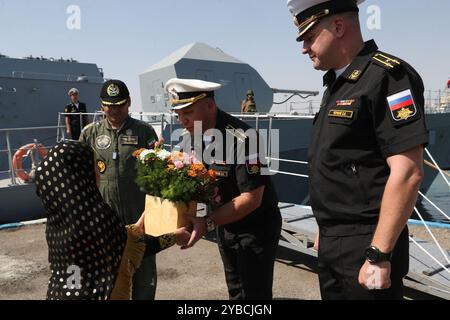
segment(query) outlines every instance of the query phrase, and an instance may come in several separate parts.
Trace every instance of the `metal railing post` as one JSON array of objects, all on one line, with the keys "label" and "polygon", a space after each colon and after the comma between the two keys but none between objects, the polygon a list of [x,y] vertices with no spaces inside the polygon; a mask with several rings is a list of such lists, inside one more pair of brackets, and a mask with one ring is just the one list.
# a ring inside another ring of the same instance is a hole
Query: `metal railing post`
[{"label": "metal railing post", "polygon": [[6,131],[6,138],[8,154],[8,159],[9,169],[11,180],[11,185],[15,186],[16,185],[17,185],[15,177],[15,173],[13,168],[12,155],[12,151],[10,142],[9,131]]},{"label": "metal railing post", "polygon": [[[170,138],[171,152],[173,149],[173,139],[172,135],[173,129],[173,113],[170,117]],[[161,134],[162,136],[162,133]]]},{"label": "metal railing post", "polygon": [[256,114],[256,122],[255,127],[257,134],[259,131],[259,114]]},{"label": "metal railing post", "polygon": [[271,146],[272,140],[271,133],[273,121],[273,117],[271,114],[269,117],[269,122],[268,139],[268,167],[270,171],[271,165],[272,155]]},{"label": "metal railing post", "polygon": [[80,112],[79,117],[80,123],[79,121],[80,127],[80,133],[82,132],[83,128],[83,114],[81,113]]},{"label": "metal railing post", "polygon": [[60,124],[61,117],[61,113],[59,111],[58,115],[57,128],[57,134],[56,141],[59,142],[63,139],[59,139],[60,130],[60,126],[61,122]]}]

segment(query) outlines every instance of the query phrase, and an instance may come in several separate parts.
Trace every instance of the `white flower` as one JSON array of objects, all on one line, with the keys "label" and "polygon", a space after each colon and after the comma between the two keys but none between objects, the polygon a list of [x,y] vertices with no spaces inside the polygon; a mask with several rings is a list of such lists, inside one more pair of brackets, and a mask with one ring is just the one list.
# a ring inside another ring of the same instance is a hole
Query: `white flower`
[{"label": "white flower", "polygon": [[157,152],[157,157],[161,159],[162,160],[164,160],[171,156],[171,153],[170,152],[163,149]]},{"label": "white flower", "polygon": [[141,155],[139,156],[141,161],[144,162],[146,157],[146,155],[150,154],[151,152],[152,154],[152,151],[147,149],[143,151],[139,154]]}]

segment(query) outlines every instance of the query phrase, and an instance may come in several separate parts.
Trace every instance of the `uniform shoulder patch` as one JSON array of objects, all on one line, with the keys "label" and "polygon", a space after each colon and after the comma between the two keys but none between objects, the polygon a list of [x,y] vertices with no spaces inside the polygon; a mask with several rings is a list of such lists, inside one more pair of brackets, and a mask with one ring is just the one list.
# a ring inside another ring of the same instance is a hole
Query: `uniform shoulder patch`
[{"label": "uniform shoulder patch", "polygon": [[390,70],[395,68],[401,65],[401,63],[398,59],[388,55],[388,54],[383,53],[379,52],[372,57],[372,62],[386,69]]},{"label": "uniform shoulder patch", "polygon": [[408,89],[387,97],[387,100],[394,123],[394,125],[400,125],[404,123],[409,122],[416,119],[420,117],[420,113],[419,113],[415,104],[413,96],[411,91],[412,90]]}]

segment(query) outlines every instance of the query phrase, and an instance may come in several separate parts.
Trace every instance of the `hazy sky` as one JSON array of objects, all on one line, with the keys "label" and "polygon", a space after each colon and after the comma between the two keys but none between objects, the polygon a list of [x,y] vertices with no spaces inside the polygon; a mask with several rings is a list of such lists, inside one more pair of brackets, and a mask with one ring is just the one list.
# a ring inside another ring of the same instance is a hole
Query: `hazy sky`
[{"label": "hazy sky", "polygon": [[[310,59],[300,54],[301,45],[295,41],[296,31],[284,0],[130,0],[126,1],[104,0],[89,1],[85,0],[0,0],[0,52],[12,57],[35,56],[74,58],[79,61],[95,63],[103,69],[107,78],[119,78],[127,82],[134,98],[134,109],[140,109],[140,96],[138,75],[146,69],[177,49],[191,42],[204,42],[252,65],[271,87],[322,91],[322,73],[312,69]],[[422,76],[427,88],[435,90],[444,88],[450,74],[449,61],[450,52],[449,29],[450,1],[446,0],[367,0],[361,7],[360,13],[365,39],[376,39],[381,50],[397,55],[414,66]],[[66,25],[69,15],[66,9],[71,5],[76,5],[81,9],[80,29],[70,30]],[[368,6],[377,6],[380,10],[380,29],[369,29],[366,21],[373,22],[373,13],[367,13]]]}]

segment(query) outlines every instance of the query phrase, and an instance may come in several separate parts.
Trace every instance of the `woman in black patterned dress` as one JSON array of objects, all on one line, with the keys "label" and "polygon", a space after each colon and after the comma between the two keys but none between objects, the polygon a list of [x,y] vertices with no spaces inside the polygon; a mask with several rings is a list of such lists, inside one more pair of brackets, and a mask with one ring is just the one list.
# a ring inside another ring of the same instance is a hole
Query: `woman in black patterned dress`
[{"label": "woman in black patterned dress", "polygon": [[47,212],[47,220],[46,237],[49,249],[49,259],[51,274],[46,299],[93,299],[97,300],[116,299],[130,299],[131,277],[140,263],[145,249],[155,253],[176,243],[185,244],[191,234],[184,228],[177,230],[176,234],[166,235],[158,238],[146,237],[146,246],[142,240],[142,236],[135,226],[123,226],[117,216],[103,200],[96,184],[94,152],[90,147],[78,142],[64,141],[55,146],[48,154],[36,171],[37,193],[40,197]]}]

